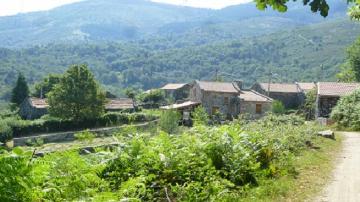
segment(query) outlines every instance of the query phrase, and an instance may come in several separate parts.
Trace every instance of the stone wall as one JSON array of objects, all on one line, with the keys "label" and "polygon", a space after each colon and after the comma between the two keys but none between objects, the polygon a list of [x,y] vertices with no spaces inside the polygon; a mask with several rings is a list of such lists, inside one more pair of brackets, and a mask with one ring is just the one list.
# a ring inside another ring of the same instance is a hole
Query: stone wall
[{"label": "stone wall", "polygon": [[45,108],[36,108],[32,106],[29,99],[27,99],[20,105],[19,114],[23,119],[31,120],[40,118],[42,116],[48,113],[47,109]]},{"label": "stone wall", "polygon": [[317,100],[316,111],[317,117],[322,117],[329,118],[332,110],[336,105],[339,99],[339,97],[331,97],[325,96],[327,97],[318,97]]},{"label": "stone wall", "polygon": [[[272,103],[270,102],[246,102],[242,101],[240,105],[240,114],[245,114],[249,115],[251,119],[257,119],[263,117],[267,112],[271,112],[272,108]],[[256,105],[259,104],[260,104],[262,109],[261,112],[262,113],[256,113]]]}]

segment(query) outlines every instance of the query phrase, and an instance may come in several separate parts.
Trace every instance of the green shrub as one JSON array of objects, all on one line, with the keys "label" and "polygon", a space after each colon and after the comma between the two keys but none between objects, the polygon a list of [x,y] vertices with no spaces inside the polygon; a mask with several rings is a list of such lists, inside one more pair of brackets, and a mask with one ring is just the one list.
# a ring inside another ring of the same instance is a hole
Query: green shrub
[{"label": "green shrub", "polygon": [[272,103],[272,112],[275,114],[284,114],[286,110],[285,107],[281,101],[275,100]]},{"label": "green shrub", "polygon": [[337,104],[333,109],[331,114],[331,118],[335,121],[336,121],[337,125],[341,128],[353,130],[360,130],[360,89],[358,89],[351,94],[347,96],[341,97]]},{"label": "green shrub", "polygon": [[181,117],[179,113],[177,111],[173,110],[167,110],[163,112],[160,117],[159,124],[160,129],[168,133],[176,133],[179,127],[179,122]]},{"label": "green shrub", "polygon": [[25,120],[17,120],[10,123],[10,125],[13,131],[13,136],[16,137],[28,136],[33,134],[44,133],[57,132],[77,130],[83,130],[91,128],[115,126],[124,124],[128,124],[132,122],[136,123],[150,121],[157,119],[157,116],[149,115],[141,113],[133,113],[131,114],[115,112],[111,112],[105,114],[101,117],[95,120],[74,121],[68,120],[63,120],[56,118],[49,117],[45,117],[41,119],[33,121]]},{"label": "green shrub", "polygon": [[96,135],[95,134],[90,132],[89,130],[84,130],[86,131],[79,132],[74,135],[77,140],[82,141],[92,142],[96,137]]},{"label": "green shrub", "polygon": [[31,158],[31,152],[25,153],[21,148],[16,148],[11,152],[0,153],[0,176],[1,180],[0,187],[0,201],[32,201],[31,198],[32,192],[31,187],[33,186],[34,180],[32,173],[32,165],[28,165]]},{"label": "green shrub", "polygon": [[12,138],[12,130],[11,128],[6,121],[2,120],[0,120],[0,142],[4,143]]},{"label": "green shrub", "polygon": [[208,125],[210,120],[209,121],[209,116],[204,107],[200,106],[196,108],[195,109],[193,113],[192,113],[194,124],[195,125]]}]

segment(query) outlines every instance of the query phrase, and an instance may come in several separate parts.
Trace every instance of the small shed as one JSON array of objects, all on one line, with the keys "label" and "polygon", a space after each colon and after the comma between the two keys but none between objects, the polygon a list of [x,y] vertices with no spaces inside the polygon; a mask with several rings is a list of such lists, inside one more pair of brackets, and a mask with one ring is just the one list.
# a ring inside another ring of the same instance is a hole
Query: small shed
[{"label": "small shed", "polygon": [[171,97],[176,100],[183,100],[187,98],[188,98],[189,94],[190,86],[190,84],[184,83],[169,83],[162,87],[161,90],[164,90],[167,97]]},{"label": "small shed", "polygon": [[19,115],[24,119],[30,120],[37,119],[44,115],[48,113],[47,109],[49,105],[47,103],[46,99],[34,98],[27,98],[21,103],[19,111]]},{"label": "small shed", "polygon": [[319,82],[317,85],[317,89],[316,110],[316,116],[317,118],[321,117],[325,118],[329,118],[332,110],[336,105],[340,97],[350,94],[355,90],[359,88],[360,88],[360,83],[348,83],[328,82]]},{"label": "small shed", "polygon": [[302,89],[300,89],[299,85],[298,85],[294,83],[262,83],[257,83],[253,85],[251,89],[252,89],[264,95],[266,95],[275,100],[278,100],[282,102],[287,109],[295,109],[299,107],[304,103],[305,99],[305,95]]}]

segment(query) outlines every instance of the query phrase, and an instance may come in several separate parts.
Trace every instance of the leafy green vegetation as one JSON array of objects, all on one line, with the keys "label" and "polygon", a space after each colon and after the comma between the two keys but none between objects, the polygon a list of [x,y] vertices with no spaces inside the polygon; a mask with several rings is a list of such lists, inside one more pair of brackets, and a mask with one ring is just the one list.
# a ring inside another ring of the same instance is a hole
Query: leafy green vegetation
[{"label": "leafy green vegetation", "polygon": [[48,93],[49,113],[51,116],[60,118],[64,120],[69,119],[75,121],[79,121],[95,119],[100,117],[104,113],[106,101],[105,97],[105,93],[101,90],[94,77],[86,65],[72,65],[61,78],[59,84],[55,85],[53,89]]},{"label": "leafy green vegetation", "polygon": [[337,104],[333,109],[331,114],[331,118],[335,121],[340,128],[345,129],[356,130],[360,130],[360,89],[356,90],[351,94],[346,96],[341,97]]},{"label": "leafy green vegetation", "polygon": [[275,100],[272,103],[272,112],[275,114],[284,114],[286,111],[285,107],[281,101]]},{"label": "leafy green vegetation", "polygon": [[159,121],[159,125],[160,129],[166,132],[166,133],[173,134],[177,132],[178,132],[180,121],[181,116],[178,111],[174,110],[167,110],[162,112]]},{"label": "leafy green vegetation", "polygon": [[[316,136],[317,131],[323,128],[312,123],[306,124],[293,116],[271,116],[261,120],[245,124],[241,122],[234,122],[227,125],[207,127],[200,126],[175,135],[162,132],[150,133],[146,132],[140,134],[135,130],[131,129],[114,135],[122,145],[111,151],[101,151],[83,156],[74,151],[47,154],[42,158],[31,159],[31,152],[25,153],[17,148],[10,152],[3,151],[0,155],[0,165],[6,162],[12,162],[13,167],[0,166],[0,178],[5,179],[12,179],[0,185],[0,199],[9,201],[70,200],[81,200],[104,201],[114,200],[149,201],[169,200],[184,201],[207,201],[211,200],[234,201],[247,201],[247,199],[274,200],[278,198],[292,196],[292,186],[296,186],[297,178],[307,171],[302,166],[298,166],[298,159],[306,160],[300,156],[306,154],[314,158],[308,166],[316,164],[316,156],[322,152],[309,148],[308,143],[323,145],[321,137]],[[10,170],[5,169],[17,169],[22,172],[14,172],[9,176]],[[7,191],[14,190],[10,196]],[[326,159],[331,157],[321,156]]]}]

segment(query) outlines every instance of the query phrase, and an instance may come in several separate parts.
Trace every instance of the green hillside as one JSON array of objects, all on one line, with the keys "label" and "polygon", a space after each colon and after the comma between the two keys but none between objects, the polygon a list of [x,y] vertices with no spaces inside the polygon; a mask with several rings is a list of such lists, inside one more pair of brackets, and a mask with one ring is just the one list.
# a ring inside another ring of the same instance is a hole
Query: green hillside
[{"label": "green hillside", "polygon": [[42,45],[55,42],[62,43],[76,44],[86,42],[129,41],[167,36],[182,37],[182,34],[196,36],[192,34],[206,35],[208,40],[232,39],[247,36],[261,35],[308,24],[326,21],[339,16],[345,16],[346,6],[345,2],[340,3],[336,0],[328,1],[332,6],[331,14],[326,20],[320,16],[312,13],[299,4],[289,4],[289,13],[279,13],[271,10],[263,11],[257,10],[254,3],[245,4],[231,7],[220,10],[201,9],[156,3],[145,0],[86,0],[76,3],[67,5],[48,11],[30,13],[7,17],[0,17],[0,47],[27,47],[35,45]]},{"label": "green hillside", "polygon": [[276,74],[273,80],[286,82],[301,81],[334,80],[338,67],[344,60],[344,49],[355,40],[360,33],[360,25],[344,19],[335,21],[312,25],[290,31],[284,31],[260,37],[252,37],[198,46],[181,46],[177,48],[172,47],[173,44],[191,43],[191,36],[183,38],[165,38],[153,41],[147,40],[137,44],[131,43],[88,44],[72,45],[50,44],[46,46],[38,46],[20,50],[0,49],[0,77],[2,98],[6,99],[9,95],[9,87],[14,83],[17,71],[24,72],[30,84],[39,80],[48,73],[61,73],[70,65],[76,63],[87,63],[100,81],[108,88],[120,95],[125,87],[132,86],[144,89],[158,87],[168,82],[179,82],[190,81],[194,79],[212,79],[215,74],[215,70],[219,68],[219,74],[225,80],[242,79],[249,85],[256,81],[265,81],[270,70]]}]

